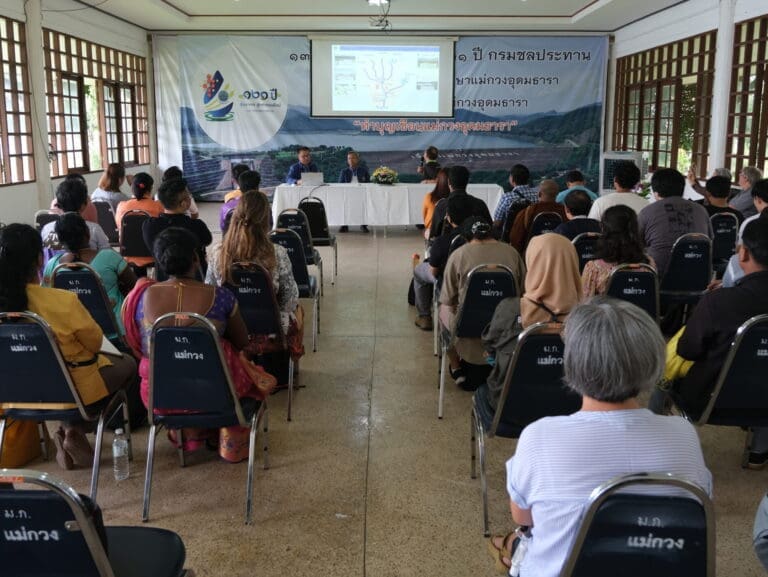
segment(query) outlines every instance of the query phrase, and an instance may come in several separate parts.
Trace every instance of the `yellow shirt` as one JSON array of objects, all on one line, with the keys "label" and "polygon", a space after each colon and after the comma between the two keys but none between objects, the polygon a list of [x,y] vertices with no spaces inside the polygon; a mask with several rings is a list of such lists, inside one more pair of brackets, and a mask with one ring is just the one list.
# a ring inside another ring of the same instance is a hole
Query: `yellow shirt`
[{"label": "yellow shirt", "polygon": [[68,367],[72,379],[85,405],[96,402],[109,394],[98,368],[104,366],[111,366],[111,362],[104,356],[98,354],[101,348],[103,334],[101,329],[78,299],[77,295],[68,291],[27,284],[28,310],[42,316],[51,327],[65,361],[72,362],[81,362],[90,360],[97,355],[97,362],[86,366]]},{"label": "yellow shirt", "polygon": [[225,194],[224,199],[224,203],[228,202],[233,199],[238,198],[242,196],[242,192],[238,189]]}]

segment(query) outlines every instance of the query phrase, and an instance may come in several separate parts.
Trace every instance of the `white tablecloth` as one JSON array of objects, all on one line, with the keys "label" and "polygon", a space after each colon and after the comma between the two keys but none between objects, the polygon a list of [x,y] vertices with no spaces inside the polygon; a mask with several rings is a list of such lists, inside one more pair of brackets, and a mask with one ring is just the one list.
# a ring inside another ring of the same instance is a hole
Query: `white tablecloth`
[{"label": "white tablecloth", "polygon": [[[273,215],[276,223],[278,213],[285,209],[297,207],[300,200],[308,196],[313,196],[322,200],[325,206],[329,224],[333,226],[348,225],[414,225],[423,223],[422,208],[424,196],[435,187],[431,184],[419,184],[415,183],[386,186],[371,184],[329,184],[318,186],[299,186],[282,184],[276,188],[273,200]],[[468,192],[486,202],[492,215],[503,191],[500,186],[493,184],[469,184]]]}]

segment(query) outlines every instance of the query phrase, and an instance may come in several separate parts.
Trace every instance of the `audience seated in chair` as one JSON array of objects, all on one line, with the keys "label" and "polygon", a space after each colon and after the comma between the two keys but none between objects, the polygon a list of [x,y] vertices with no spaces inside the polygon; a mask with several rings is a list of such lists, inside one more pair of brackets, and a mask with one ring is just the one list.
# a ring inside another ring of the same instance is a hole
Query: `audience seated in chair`
[{"label": "audience seated in chair", "polygon": [[482,344],[487,358],[493,360],[493,367],[485,384],[478,389],[476,397],[487,401],[490,414],[495,412],[506,374],[514,352],[518,335],[526,328],[538,322],[563,322],[569,313],[581,300],[581,281],[578,270],[578,258],[573,245],[560,235],[546,234],[533,239],[526,254],[525,292],[522,297],[504,299],[497,307],[492,320],[483,333]]},{"label": "audience seated in chair", "polygon": [[[136,363],[131,357],[100,354],[103,336],[102,330],[79,301],[77,295],[67,291],[38,286],[38,271],[42,263],[42,244],[38,234],[33,227],[22,224],[11,224],[4,228],[0,237],[0,311],[7,312],[29,311],[38,314],[51,326],[76,388],[86,405],[96,403],[120,389],[129,390],[136,383]],[[63,423],[53,437],[57,448],[57,461],[62,468],[90,467],[94,453],[85,435],[85,429],[80,422]]]},{"label": "audience seated in chair", "polygon": [[[298,301],[299,293],[293,274],[290,258],[285,248],[272,243],[268,236],[271,214],[269,204],[265,195],[255,190],[248,190],[242,196],[233,214],[229,229],[221,244],[215,247],[212,252],[210,265],[206,275],[206,283],[218,286],[232,282],[230,275],[231,266],[238,262],[255,262],[264,267],[271,275],[280,311],[282,324],[292,358],[296,361],[304,354],[303,339],[303,310]],[[263,354],[275,349],[276,343],[270,343],[268,339],[261,337],[256,342],[253,338],[247,349],[249,355]]]},{"label": "audience seated in chair", "polygon": [[[145,278],[140,280],[127,298],[122,312],[127,341],[141,361],[139,367],[142,401],[148,406],[149,340],[154,321],[165,313],[174,312],[198,313],[211,321],[222,338],[222,348],[239,397],[251,396],[260,400],[264,396],[255,386],[243,367],[240,352],[248,343],[248,335],[234,296],[229,290],[204,284],[196,278],[200,264],[198,254],[199,243],[197,237],[187,229],[171,227],[159,233],[154,245],[155,262],[169,278],[165,282],[156,282]],[[183,450],[195,450],[209,444],[218,446],[220,457],[231,462],[240,462],[248,457],[248,427],[227,427],[220,430],[183,430]],[[174,434],[168,433],[172,443],[176,443]]]},{"label": "audience seated in chair", "polygon": [[[89,204],[86,184],[84,178],[68,177],[59,184],[56,190],[56,201],[59,209],[63,212],[73,212],[83,215]],[[109,249],[111,245],[102,228],[95,222],[86,220],[90,235],[89,246],[95,250]],[[44,246],[58,246],[59,242],[55,232],[55,222],[50,222],[41,229],[40,234]]]},{"label": "audience seated in chair", "polygon": [[[531,528],[527,551],[519,574],[554,577],[559,575],[593,491],[598,485],[619,475],[637,472],[661,472],[674,474],[693,482],[711,496],[713,479],[704,462],[697,434],[692,425],[682,418],[655,415],[640,406],[637,396],[657,383],[663,372],[664,340],[656,324],[647,314],[631,304],[600,296],[571,310],[564,327],[564,372],[566,385],[583,396],[582,409],[571,415],[544,418],[527,426],[520,436],[514,455],[507,463],[507,486],[514,523]],[[500,562],[508,566],[514,538],[513,534],[494,537],[492,543]]]},{"label": "audience seated in chair", "polygon": [[[768,183],[768,179],[763,179],[755,183],[751,190],[753,203],[757,211],[754,215],[747,218],[741,224],[737,238],[737,245],[739,244],[744,230],[747,224],[761,216],[765,218],[768,217]],[[723,277],[722,286],[726,287],[733,286],[745,274],[739,265],[738,254],[734,254],[729,261]]]},{"label": "audience seated in chair", "polygon": [[[227,216],[238,204],[244,192],[251,191],[259,191],[259,187],[261,183],[261,176],[258,171],[248,169],[238,172],[238,183],[239,187],[237,190],[227,194],[224,199],[226,199],[219,212],[219,222],[221,233],[225,235],[228,227]],[[270,214],[270,225],[272,224],[271,219],[271,211]],[[240,167],[246,165],[236,165]],[[233,176],[235,171],[233,168]]]},{"label": "audience seated in chair", "polygon": [[465,195],[454,195],[447,200],[447,212],[444,227],[444,234],[434,239],[429,251],[429,256],[414,268],[413,277],[415,304],[417,311],[416,326],[423,330],[433,330],[432,311],[432,302],[435,284],[442,275],[449,257],[453,240],[461,233],[459,225],[472,216],[474,203]]},{"label": "audience seated in chair", "polygon": [[599,221],[587,217],[593,202],[590,197],[584,190],[576,189],[569,192],[564,201],[565,216],[567,220],[555,228],[554,232],[566,236],[570,241],[580,234],[590,232],[601,233],[601,226]]},{"label": "audience seated in chair", "polygon": [[516,202],[535,203],[538,199],[538,188],[530,185],[530,170],[524,165],[520,164],[516,164],[511,167],[508,180],[511,187],[510,191],[503,194],[496,207],[494,213],[494,227],[501,228],[509,210]]},{"label": "audience seated in chair", "polygon": [[91,201],[103,201],[109,203],[113,213],[116,213],[119,203],[129,200],[129,197],[120,191],[120,188],[127,179],[130,186],[132,182],[132,175],[126,175],[124,166],[119,163],[110,163],[98,181],[98,186],[91,194]]},{"label": "audience seated in chair", "polygon": [[754,195],[752,190],[755,184],[763,178],[762,172],[755,165],[742,168],[738,176],[738,185],[742,190],[730,199],[729,206],[741,212],[745,218],[747,218],[756,214],[756,209],[751,201]]},{"label": "audience seated in chair", "polygon": [[597,199],[598,195],[585,186],[586,184],[586,180],[583,174],[580,170],[572,170],[565,174],[566,189],[558,193],[556,200],[559,203],[565,203],[565,200],[571,192],[578,191],[584,192],[592,202]]},{"label": "audience seated in chair", "polygon": [[581,276],[584,299],[597,295],[605,294],[611,272],[618,264],[631,264],[644,263],[656,268],[653,259],[646,254],[639,234],[637,214],[629,207],[625,205],[615,205],[610,207],[604,212],[602,220],[602,237],[597,241],[596,259],[588,262],[585,266]]},{"label": "audience seated in chair", "polygon": [[588,217],[600,221],[604,211],[610,207],[618,204],[630,206],[637,214],[649,204],[647,200],[633,191],[639,185],[641,178],[640,171],[637,165],[630,161],[620,161],[614,164],[614,174],[613,185],[615,192],[603,195],[594,201]]},{"label": "audience seated in chair", "polygon": [[[97,210],[88,197],[86,208],[81,212],[81,216],[87,221],[99,224],[98,223],[98,215]],[[65,180],[74,179],[80,181],[87,188],[87,182],[81,174],[71,172],[65,176]],[[58,205],[55,195],[50,204],[50,210],[59,214],[64,212]]]},{"label": "audience seated in chair", "polygon": [[565,212],[563,206],[555,201],[558,190],[558,185],[553,179],[547,179],[540,182],[538,193],[538,201],[528,207],[516,216],[514,223],[510,232],[509,241],[512,246],[522,253],[525,249],[528,242],[531,231],[531,226],[535,217],[539,214],[549,212],[558,214],[564,221],[565,217]]},{"label": "audience seated in chair", "polygon": [[172,179],[162,181],[158,191],[158,197],[164,208],[164,212],[155,218],[146,219],[142,227],[142,232],[146,246],[153,250],[155,240],[160,233],[170,227],[179,227],[190,231],[198,239],[197,254],[203,274],[207,268],[205,248],[212,243],[212,236],[207,226],[202,220],[194,219],[186,214],[190,209],[192,202],[192,198],[184,179]]},{"label": "audience seated in chair", "polygon": [[[122,227],[123,216],[128,212],[134,210],[139,210],[147,213],[152,217],[159,217],[163,212],[163,206],[159,201],[152,199],[154,180],[148,173],[142,172],[134,175],[131,187],[134,198],[119,203],[115,214],[115,218],[118,228]],[[152,257],[127,257],[126,260],[136,267],[145,267],[153,262]]]},{"label": "audience seated in chair", "polygon": [[651,186],[657,201],[643,208],[638,215],[638,224],[641,236],[647,248],[648,254],[654,259],[659,277],[663,279],[669,262],[673,245],[678,238],[687,233],[700,233],[712,238],[713,234],[709,214],[702,206],[683,197],[685,186],[685,177],[675,169],[662,168],[656,171],[651,180]]},{"label": "audience seated in chair", "polygon": [[470,175],[469,170],[463,166],[458,165],[447,168],[448,174],[448,181],[450,192],[448,197],[440,200],[436,205],[433,213],[432,222],[428,238],[434,238],[442,234],[444,221],[447,210],[447,198],[456,195],[467,195],[473,204],[473,209],[472,214],[484,217],[489,222],[491,222],[491,217],[489,209],[484,201],[467,193],[467,187],[469,183]]},{"label": "audience seated in chair", "polygon": [[744,217],[742,213],[728,205],[728,197],[731,191],[731,183],[730,179],[724,176],[713,176],[707,180],[704,187],[701,187],[701,192],[704,197],[701,201],[695,201],[705,207],[710,217],[716,214],[727,213],[734,214],[737,218],[740,225],[743,221]]},{"label": "audience seated in chair", "polygon": [[[453,333],[455,327],[456,313],[465,293],[468,273],[476,266],[484,264],[500,264],[508,266],[512,270],[518,295],[525,279],[525,264],[517,251],[507,244],[499,242],[491,236],[491,222],[482,217],[474,215],[462,224],[463,233],[469,242],[452,253],[448,259],[443,276],[443,283],[440,295],[440,321],[442,326]],[[454,339],[453,347],[448,350],[450,373],[459,386],[464,385],[466,378],[461,364],[462,360],[471,365],[486,366],[484,354],[480,339]],[[476,388],[477,384],[468,383],[469,388]]]},{"label": "audience seated in chair", "polygon": [[430,182],[436,183],[433,190],[424,196],[422,207],[422,213],[425,230],[425,238],[429,239],[429,231],[432,226],[433,217],[437,204],[443,199],[447,198],[450,192],[447,169],[441,168],[436,170],[432,164],[425,166],[425,176],[431,175],[435,170],[436,172],[432,180],[425,180],[421,183]]},{"label": "audience seated in chair", "polygon": [[[752,316],[768,313],[768,218],[759,218],[748,223],[737,251],[737,257],[745,275],[734,287],[716,289],[704,295],[698,303],[686,325],[670,343],[678,342],[676,348],[667,351],[668,370],[666,377],[673,381],[667,384],[692,407],[702,407],[707,403],[738,327]],[[749,468],[762,468],[768,461],[768,428],[755,428],[749,460]],[[656,389],[649,405],[656,412],[665,413],[668,395],[664,389]],[[672,369],[681,365],[680,358],[693,363],[685,363],[686,368]]]},{"label": "audience seated in chair", "polygon": [[232,184],[235,188],[231,191],[225,194],[223,201],[225,204],[233,200],[242,196],[242,190],[240,187],[239,178],[243,173],[252,170],[247,164],[240,163],[233,166],[231,172],[232,180]]},{"label": "audience seated in chair", "polygon": [[52,257],[46,264],[43,275],[43,286],[53,286],[52,274],[57,265],[65,263],[82,262],[90,265],[100,277],[108,297],[113,306],[113,310],[120,330],[120,334],[124,334],[124,329],[120,320],[120,312],[124,298],[130,291],[136,283],[136,276],[125,260],[115,251],[111,249],[96,250],[89,247],[89,231],[86,223],[81,216],[75,213],[64,213],[56,223],[56,233],[67,252],[60,253]]}]

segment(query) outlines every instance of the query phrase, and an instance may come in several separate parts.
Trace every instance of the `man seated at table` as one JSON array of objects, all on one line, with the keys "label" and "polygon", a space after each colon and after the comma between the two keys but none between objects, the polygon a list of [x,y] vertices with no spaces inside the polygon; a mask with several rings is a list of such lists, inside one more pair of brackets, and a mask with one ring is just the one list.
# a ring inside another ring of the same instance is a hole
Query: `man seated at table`
[{"label": "man seated at table", "polygon": [[316,164],[312,162],[310,149],[304,145],[298,148],[297,155],[299,161],[290,166],[285,182],[288,184],[302,185],[301,175],[306,172],[320,172],[320,171]]},{"label": "man seated at table", "polygon": [[[350,151],[347,155],[347,159],[348,167],[341,170],[339,176],[339,183],[359,183],[361,184],[370,182],[370,177],[368,169],[364,166],[360,164],[359,154],[354,151]],[[348,225],[342,225],[338,232],[348,232]],[[368,226],[363,224],[360,228],[362,232],[369,232]]]},{"label": "man seated at table", "polygon": [[434,146],[428,146],[425,150],[422,156],[422,159],[417,171],[418,174],[424,174],[425,168],[431,165],[435,168],[439,169],[441,167],[438,158],[439,150]]}]

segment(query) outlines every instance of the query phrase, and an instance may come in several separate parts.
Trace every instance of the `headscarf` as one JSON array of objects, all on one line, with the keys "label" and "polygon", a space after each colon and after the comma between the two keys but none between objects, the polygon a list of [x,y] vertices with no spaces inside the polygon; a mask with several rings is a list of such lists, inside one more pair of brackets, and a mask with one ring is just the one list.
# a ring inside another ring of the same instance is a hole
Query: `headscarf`
[{"label": "headscarf", "polygon": [[523,327],[527,327],[535,323],[551,321],[553,313],[559,323],[582,299],[582,287],[577,253],[571,242],[564,236],[554,233],[545,233],[532,238],[527,248],[525,257],[527,270],[525,281],[525,290],[521,303],[521,318]]}]

